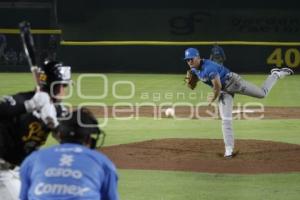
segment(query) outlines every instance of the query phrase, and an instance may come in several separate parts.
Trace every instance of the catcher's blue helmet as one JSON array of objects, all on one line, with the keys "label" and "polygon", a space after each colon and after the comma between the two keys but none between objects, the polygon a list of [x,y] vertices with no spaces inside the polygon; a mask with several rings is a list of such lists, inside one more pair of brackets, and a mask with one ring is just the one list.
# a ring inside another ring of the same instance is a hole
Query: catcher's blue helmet
[{"label": "catcher's blue helmet", "polygon": [[185,55],[184,60],[190,59],[193,58],[200,56],[200,54],[198,50],[194,48],[189,48],[185,50]]}]

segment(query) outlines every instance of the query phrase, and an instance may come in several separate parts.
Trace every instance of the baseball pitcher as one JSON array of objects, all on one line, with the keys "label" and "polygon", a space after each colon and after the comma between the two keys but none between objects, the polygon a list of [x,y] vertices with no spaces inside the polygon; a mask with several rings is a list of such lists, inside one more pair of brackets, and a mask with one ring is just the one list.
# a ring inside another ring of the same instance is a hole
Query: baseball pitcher
[{"label": "baseball pitcher", "polygon": [[235,73],[230,71],[229,69],[222,65],[225,58],[225,54],[222,48],[217,46],[212,49],[211,59],[215,61],[213,61],[206,59],[201,59],[198,49],[190,48],[186,49],[184,59],[190,68],[187,74],[186,81],[190,89],[195,89],[198,79],[211,87],[213,91],[213,95],[208,98],[209,104],[210,105],[216,100],[218,100],[219,109],[222,122],[222,129],[225,147],[225,152],[224,157],[231,158],[234,156],[234,135],[232,127],[232,111],[234,94],[240,94],[258,98],[265,98],[267,95],[278,80],[294,73],[290,68],[283,68],[281,69],[275,68],[271,70],[271,74],[267,77],[261,88],[245,80]]},{"label": "baseball pitcher", "polygon": [[14,95],[3,97],[0,103],[0,189],[1,197],[7,200],[18,199],[19,189],[19,185],[18,172],[12,169],[19,165],[25,158],[25,157],[45,143],[50,131],[54,130],[58,125],[57,117],[63,116],[67,113],[66,109],[60,104],[61,100],[64,95],[64,90],[71,80],[71,74],[70,67],[61,65],[62,63],[54,61],[46,61],[40,70],[39,80],[40,84],[40,90],[38,91],[21,92]]}]

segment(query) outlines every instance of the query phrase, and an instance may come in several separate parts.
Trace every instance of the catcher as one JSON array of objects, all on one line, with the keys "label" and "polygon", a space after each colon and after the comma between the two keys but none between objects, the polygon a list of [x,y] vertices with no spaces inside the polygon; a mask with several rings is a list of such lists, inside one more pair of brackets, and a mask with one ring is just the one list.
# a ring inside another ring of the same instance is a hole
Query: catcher
[{"label": "catcher", "polygon": [[198,49],[190,48],[186,49],[184,58],[190,69],[187,73],[186,81],[189,88],[194,89],[197,84],[196,78],[211,87],[213,91],[213,95],[208,97],[208,105],[210,105],[216,100],[218,100],[219,110],[222,121],[222,129],[225,147],[224,157],[231,158],[234,156],[234,135],[232,127],[232,111],[234,94],[240,94],[258,98],[265,98],[267,95],[278,80],[294,73],[290,68],[283,68],[281,69],[275,68],[271,70],[271,74],[267,77],[261,88],[243,79],[237,74],[231,71],[222,64],[225,59],[225,55],[223,49],[221,52],[219,46],[217,49],[213,49],[211,58],[213,59],[215,54],[222,55],[222,51],[224,56],[223,59],[218,59],[220,64],[207,59],[201,59]]},{"label": "catcher", "polygon": [[[8,200],[14,199],[18,199],[19,181],[17,174],[12,169],[21,164],[25,157],[45,143],[46,140],[50,132],[55,129],[58,125],[57,117],[61,117],[67,113],[66,109],[60,104],[62,98],[65,94],[65,87],[67,87],[71,80],[71,72],[69,66],[63,66],[62,63],[54,61],[46,61],[43,65],[40,74],[40,91],[35,91],[21,92],[11,96],[5,96],[0,103],[0,184],[1,198]],[[52,124],[47,124],[51,118]]]}]

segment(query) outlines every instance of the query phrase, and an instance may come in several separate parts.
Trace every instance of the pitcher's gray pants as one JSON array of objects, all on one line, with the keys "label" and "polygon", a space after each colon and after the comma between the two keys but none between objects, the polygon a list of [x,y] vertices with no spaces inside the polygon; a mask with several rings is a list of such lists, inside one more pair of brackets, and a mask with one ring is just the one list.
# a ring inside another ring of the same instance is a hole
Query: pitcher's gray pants
[{"label": "pitcher's gray pants", "polygon": [[234,73],[230,73],[229,78],[226,83],[224,91],[222,91],[218,101],[220,114],[222,121],[222,128],[223,136],[225,147],[225,151],[233,150],[234,146],[234,135],[232,125],[232,120],[233,98],[234,94],[236,93],[249,96],[259,98],[265,98],[272,88],[276,83],[279,78],[275,75],[269,75],[265,81],[262,87],[259,87],[241,78],[238,74]]}]

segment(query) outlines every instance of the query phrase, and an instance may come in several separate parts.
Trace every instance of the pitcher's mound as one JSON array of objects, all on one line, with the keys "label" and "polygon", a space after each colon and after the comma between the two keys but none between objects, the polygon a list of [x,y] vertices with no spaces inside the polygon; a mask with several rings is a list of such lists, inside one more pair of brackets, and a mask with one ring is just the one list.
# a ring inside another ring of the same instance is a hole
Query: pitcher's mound
[{"label": "pitcher's mound", "polygon": [[161,139],[106,147],[102,147],[101,151],[105,154],[116,164],[117,168],[124,169],[137,169],[160,170],[173,170],[218,173],[267,173],[290,172],[300,172],[300,145],[266,141],[254,140],[236,140],[236,149],[238,153],[233,159],[227,159],[223,158],[224,148],[223,140],[195,139]]}]

